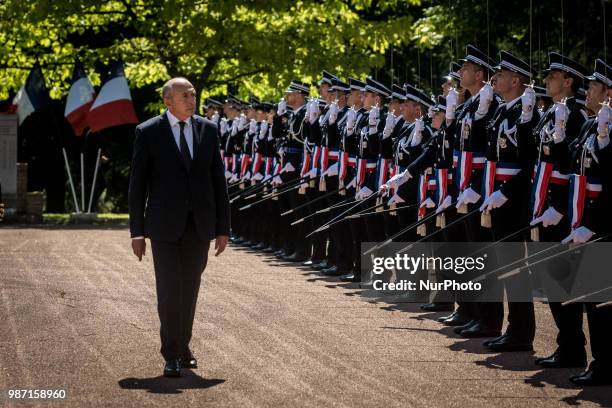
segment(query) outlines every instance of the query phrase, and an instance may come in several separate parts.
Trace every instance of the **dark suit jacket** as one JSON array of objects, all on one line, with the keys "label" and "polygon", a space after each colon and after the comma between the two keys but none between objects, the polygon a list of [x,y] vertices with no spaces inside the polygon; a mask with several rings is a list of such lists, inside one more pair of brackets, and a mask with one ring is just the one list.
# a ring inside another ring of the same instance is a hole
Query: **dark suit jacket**
[{"label": "dark suit jacket", "polygon": [[217,126],[212,121],[196,115],[192,116],[193,134],[193,157],[189,173],[185,166],[174,138],[167,115],[165,113],[136,126],[133,157],[129,188],[129,211],[131,236],[146,236],[153,240],[166,241],[177,241],[184,231],[189,210],[193,210],[193,216],[198,234],[202,240],[210,240],[219,235],[230,235],[230,212],[229,201],[217,134]]}]

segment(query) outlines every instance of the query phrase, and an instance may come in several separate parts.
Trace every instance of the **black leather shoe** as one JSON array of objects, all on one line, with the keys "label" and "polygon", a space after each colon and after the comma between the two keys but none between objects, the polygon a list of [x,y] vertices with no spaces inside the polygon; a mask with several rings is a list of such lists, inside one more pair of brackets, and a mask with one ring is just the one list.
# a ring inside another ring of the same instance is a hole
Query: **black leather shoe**
[{"label": "black leather shoe", "polygon": [[503,335],[490,339],[486,340],[481,344],[485,347],[488,347],[493,343],[500,341],[508,335],[504,334]]},{"label": "black leather shoe", "polygon": [[337,266],[333,265],[328,268],[320,270],[322,274],[328,276],[339,276],[344,275],[348,272],[346,271],[340,270]]},{"label": "black leather shoe", "polygon": [[454,312],[449,315],[442,316],[438,318],[437,317],[437,321],[443,323],[441,322],[445,322],[444,321],[452,318],[458,314],[458,312],[456,309]]},{"label": "black leather shoe", "polygon": [[460,313],[456,313],[449,318],[443,321],[442,323],[448,326],[461,326],[466,324],[473,320],[469,317]]},{"label": "black leather shoe", "polygon": [[174,359],[166,361],[163,372],[163,376],[168,377],[180,377],[181,375],[181,363],[180,359]]},{"label": "black leather shoe", "polygon": [[608,385],[612,385],[612,371],[604,372],[600,370],[594,369],[590,369],[586,371],[574,376],[570,377],[570,381],[574,384],[578,386],[591,386]]},{"label": "black leather shoe", "polygon": [[291,255],[284,250],[280,250],[274,253],[274,254],[277,258],[281,259],[285,257]]},{"label": "black leather shoe", "polygon": [[311,267],[313,265],[313,261],[310,259],[302,263],[302,266],[309,267]]},{"label": "black leather shoe", "polygon": [[254,250],[262,250],[267,247],[267,246],[268,245],[263,242],[260,243],[256,245],[251,247]]},{"label": "black leather shoe", "polygon": [[270,254],[275,252],[279,249],[272,246],[270,246],[262,250],[263,253],[267,253]]},{"label": "black leather shoe", "polygon": [[325,269],[331,267],[331,265],[327,263],[327,260],[323,260],[318,263],[313,263],[312,268],[319,270]]},{"label": "black leather shoe", "polygon": [[244,247],[249,247],[254,244],[256,243],[250,240],[248,240],[243,242],[240,245]]},{"label": "black leather shoe", "polygon": [[343,282],[354,282],[355,275],[352,272],[350,273],[339,276],[339,280]]},{"label": "black leather shoe", "polygon": [[242,237],[238,237],[234,239],[233,243],[237,245],[241,245],[242,243],[246,241],[246,239]]},{"label": "black leather shoe", "polygon": [[501,336],[502,338],[498,341],[492,343],[487,347],[491,350],[497,352],[505,352],[528,351],[533,351],[533,346],[531,342],[518,341],[510,336]]},{"label": "black leather shoe", "polygon": [[462,337],[469,338],[494,337],[501,336],[500,329],[491,328],[479,322],[478,323],[464,330],[459,333]]},{"label": "black leather shoe", "polygon": [[454,310],[454,305],[453,303],[445,302],[433,302],[431,303],[425,304],[420,306],[420,308],[424,311],[431,312],[452,311]]},{"label": "black leather shoe", "polygon": [[479,322],[475,319],[473,319],[462,325],[454,327],[452,331],[456,334],[460,334],[462,331],[467,329],[477,324]]},{"label": "black leather shoe", "polygon": [[197,358],[190,356],[189,357],[183,358],[180,359],[182,368],[198,368]]},{"label": "black leather shoe", "polygon": [[586,355],[572,357],[564,355],[557,350],[550,356],[536,359],[536,364],[544,368],[581,368],[586,367]]},{"label": "black leather shoe", "polygon": [[299,255],[297,252],[288,256],[283,257],[282,259],[287,262],[292,262],[299,263],[304,262],[307,258],[303,256]]}]

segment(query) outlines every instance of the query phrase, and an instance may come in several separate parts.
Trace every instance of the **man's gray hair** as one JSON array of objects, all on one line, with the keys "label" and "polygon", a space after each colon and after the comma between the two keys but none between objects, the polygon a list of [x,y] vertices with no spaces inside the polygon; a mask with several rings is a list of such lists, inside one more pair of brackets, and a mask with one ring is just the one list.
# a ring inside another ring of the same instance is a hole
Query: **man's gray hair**
[{"label": "man's gray hair", "polygon": [[163,98],[165,98],[170,97],[172,93],[173,87],[176,83],[181,83],[179,82],[185,83],[185,82],[190,84],[190,83],[186,78],[182,77],[174,77],[176,78],[172,78],[165,83],[162,88],[162,94]]}]

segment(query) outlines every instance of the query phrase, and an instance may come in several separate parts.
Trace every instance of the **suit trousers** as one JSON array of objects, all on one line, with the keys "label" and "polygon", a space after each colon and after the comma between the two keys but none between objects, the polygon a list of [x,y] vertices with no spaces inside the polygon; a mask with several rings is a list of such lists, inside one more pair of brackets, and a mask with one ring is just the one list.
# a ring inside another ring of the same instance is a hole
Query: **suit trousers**
[{"label": "suit trousers", "polygon": [[192,336],[192,329],[202,272],[206,266],[210,241],[202,241],[197,233],[192,213],[189,213],[183,234],[178,241],[168,242],[155,240],[151,241],[156,281],[156,288],[158,304],[158,313],[160,321],[161,353],[165,360],[186,357],[190,356],[189,342]]}]

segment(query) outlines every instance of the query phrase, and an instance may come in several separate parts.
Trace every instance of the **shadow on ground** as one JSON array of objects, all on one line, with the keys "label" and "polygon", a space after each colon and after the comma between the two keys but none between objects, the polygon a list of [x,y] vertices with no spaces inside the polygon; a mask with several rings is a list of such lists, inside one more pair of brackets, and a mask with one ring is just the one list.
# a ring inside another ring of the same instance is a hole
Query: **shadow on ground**
[{"label": "shadow on ground", "polygon": [[225,382],[225,379],[207,379],[195,374],[192,370],[187,370],[183,376],[178,378],[170,378],[161,376],[146,378],[125,378],[118,381],[119,386],[123,389],[134,390],[145,390],[150,393],[159,394],[179,394],[188,389],[204,389],[216,386]]}]

